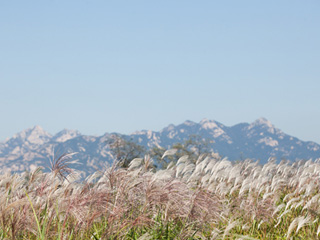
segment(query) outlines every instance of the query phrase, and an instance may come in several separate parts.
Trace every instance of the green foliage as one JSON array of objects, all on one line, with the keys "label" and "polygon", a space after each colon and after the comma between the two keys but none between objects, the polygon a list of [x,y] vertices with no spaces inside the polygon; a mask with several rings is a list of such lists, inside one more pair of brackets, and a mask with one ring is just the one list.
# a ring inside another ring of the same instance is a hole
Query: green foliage
[{"label": "green foliage", "polygon": [[177,150],[177,152],[173,155],[168,156],[165,158],[162,157],[166,150],[162,148],[157,147],[153,147],[149,152],[150,156],[155,159],[156,162],[161,164],[159,165],[162,165],[158,167],[163,169],[167,167],[171,161],[172,162],[176,163],[181,156],[188,156],[189,160],[193,161],[191,162],[196,162],[197,159],[202,155],[209,155],[210,153],[211,146],[214,142],[215,141],[205,138],[204,138],[199,135],[190,135],[188,139],[181,143],[177,143],[173,144],[171,148]]},{"label": "green foliage", "polygon": [[132,139],[127,140],[119,135],[112,135],[110,139],[107,142],[113,155],[115,160],[119,162],[119,166],[126,168],[129,166],[130,161],[134,159],[135,158],[139,158],[143,156],[146,152],[145,148],[132,140]]}]

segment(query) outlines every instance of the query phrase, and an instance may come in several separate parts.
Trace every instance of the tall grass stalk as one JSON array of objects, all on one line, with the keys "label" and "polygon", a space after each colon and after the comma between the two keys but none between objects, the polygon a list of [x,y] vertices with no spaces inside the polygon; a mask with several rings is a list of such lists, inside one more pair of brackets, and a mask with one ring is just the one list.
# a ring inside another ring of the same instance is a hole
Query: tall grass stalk
[{"label": "tall grass stalk", "polygon": [[44,225],[43,223],[42,231],[41,228],[40,222],[37,216],[37,214],[34,208],[31,200],[27,192],[25,190],[25,193],[27,197],[33,212],[34,218],[37,224],[39,237],[41,240],[45,240],[45,232],[44,232],[46,225],[46,220]]},{"label": "tall grass stalk", "polygon": [[[320,234],[320,160],[276,163],[272,158],[265,166],[248,159],[234,163],[213,153],[208,156],[200,156],[197,161],[192,161],[185,157],[180,158],[177,163],[169,163],[167,168],[156,171],[153,167],[152,159],[148,156],[133,160],[126,170],[115,164],[109,168],[95,173],[81,182],[70,168],[67,155],[53,162],[51,172],[47,173],[39,169],[30,173],[0,175],[0,239],[146,239],[296,239],[317,239]],[[166,155],[175,153],[171,150]]]}]

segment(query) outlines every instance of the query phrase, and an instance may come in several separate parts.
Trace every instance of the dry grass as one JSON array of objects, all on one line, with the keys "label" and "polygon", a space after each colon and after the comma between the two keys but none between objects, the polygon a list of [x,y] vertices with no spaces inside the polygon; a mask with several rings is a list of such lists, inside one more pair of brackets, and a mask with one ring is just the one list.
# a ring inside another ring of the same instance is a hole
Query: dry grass
[{"label": "dry grass", "polygon": [[317,239],[320,231],[319,219],[320,215],[320,165],[319,161],[300,161],[292,164],[284,161],[278,164],[273,160],[262,166],[255,162],[247,160],[235,163],[211,153],[210,157],[200,156],[196,163],[192,162],[185,157],[180,158],[176,164],[170,164],[167,169],[155,171],[151,159],[147,156],[143,159],[134,159],[126,170],[115,165],[93,174],[84,181],[80,182],[76,174],[69,169],[65,156],[52,163],[51,173],[44,173],[38,168],[35,172],[0,176],[0,239],[294,239],[298,236],[302,239]]}]

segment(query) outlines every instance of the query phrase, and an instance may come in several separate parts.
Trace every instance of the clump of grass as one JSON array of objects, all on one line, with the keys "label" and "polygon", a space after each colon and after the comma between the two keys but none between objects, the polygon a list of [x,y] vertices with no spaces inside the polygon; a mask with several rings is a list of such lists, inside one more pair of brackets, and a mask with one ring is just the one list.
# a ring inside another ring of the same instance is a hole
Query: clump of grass
[{"label": "clump of grass", "polygon": [[183,156],[175,164],[171,164],[165,169],[154,171],[151,157],[133,159],[127,169],[115,165],[89,176],[82,182],[72,176],[70,155],[66,154],[51,162],[51,172],[46,173],[39,169],[29,173],[0,175],[0,239],[296,239],[317,239],[320,232],[320,190],[320,161],[301,161],[293,163],[283,161],[278,164],[272,159],[264,166],[248,159],[240,162],[231,162],[213,153],[206,157],[202,156],[195,162]]},{"label": "clump of grass", "polygon": [[50,169],[53,174],[54,172],[54,175],[57,175],[62,178],[67,179],[67,175],[68,177],[73,171],[70,167],[70,165],[75,163],[78,161],[71,161],[73,155],[78,154],[76,153],[65,153],[56,158],[55,154],[52,161],[50,159]]}]

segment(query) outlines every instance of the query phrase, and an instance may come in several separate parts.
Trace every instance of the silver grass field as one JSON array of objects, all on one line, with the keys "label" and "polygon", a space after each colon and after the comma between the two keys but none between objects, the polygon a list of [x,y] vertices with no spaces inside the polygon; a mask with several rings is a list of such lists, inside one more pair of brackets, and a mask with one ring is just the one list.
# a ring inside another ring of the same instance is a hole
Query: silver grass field
[{"label": "silver grass field", "polygon": [[[69,167],[71,154],[66,154],[51,163],[51,172],[43,172],[40,168],[32,172],[25,172],[21,174],[0,174],[0,239],[163,239],[318,239],[320,232],[320,159],[294,162],[284,161],[278,163],[272,158],[263,166],[249,159],[242,161],[232,162],[214,153],[207,155],[201,155],[196,161],[192,161],[186,156],[181,157],[177,162],[171,163],[164,169],[156,171],[149,156],[133,159],[126,169],[118,167],[116,163],[81,180],[80,175]],[[168,150],[163,156],[174,155],[176,151]]]}]

